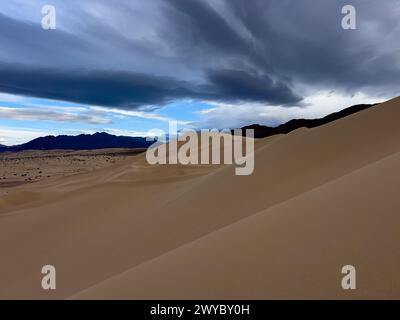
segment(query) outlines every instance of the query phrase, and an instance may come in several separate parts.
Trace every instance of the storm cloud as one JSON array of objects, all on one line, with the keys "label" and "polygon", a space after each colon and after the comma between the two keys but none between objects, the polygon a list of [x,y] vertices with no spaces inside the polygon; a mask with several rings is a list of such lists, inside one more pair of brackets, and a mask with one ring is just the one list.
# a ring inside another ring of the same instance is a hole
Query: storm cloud
[{"label": "storm cloud", "polygon": [[0,55],[0,92],[110,107],[136,109],[146,106],[159,106],[181,99],[193,99],[232,103],[251,102],[288,107],[302,105],[306,96],[316,90],[334,90],[354,94],[360,91],[383,96],[396,96],[400,88],[400,21],[400,3],[395,0],[380,1],[366,0],[351,0],[357,11],[357,30],[343,30],[341,26],[342,8],[349,1],[273,0],[163,0],[143,1],[119,0],[118,4],[103,0],[71,1],[53,1],[57,11],[58,30],[44,31],[40,25],[42,1],[30,1],[30,5],[22,9],[16,0],[0,4],[0,41],[2,45]]},{"label": "storm cloud", "polygon": [[259,76],[242,71],[228,70],[210,70],[206,72],[207,83],[198,85],[185,81],[180,81],[170,77],[150,75],[132,72],[77,69],[66,69],[42,68],[19,65],[0,64],[0,91],[12,94],[29,96],[103,106],[126,108],[137,108],[150,105],[162,105],[180,99],[197,99],[221,101],[267,101],[283,104],[294,103],[300,100],[283,82],[274,81],[266,75]]}]

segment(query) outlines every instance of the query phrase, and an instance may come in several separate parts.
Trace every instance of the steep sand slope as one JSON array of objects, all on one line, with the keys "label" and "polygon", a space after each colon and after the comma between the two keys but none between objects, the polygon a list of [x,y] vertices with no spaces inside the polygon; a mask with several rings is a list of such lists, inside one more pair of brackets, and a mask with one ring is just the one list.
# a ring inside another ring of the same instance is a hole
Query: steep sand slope
[{"label": "steep sand slope", "polygon": [[[368,171],[371,165],[400,151],[400,98],[386,103],[328,125],[310,130],[302,129],[285,136],[277,136],[258,143],[256,153],[256,170],[252,176],[244,177],[235,176],[233,167],[148,166],[141,155],[134,161],[91,173],[36,185],[34,190],[17,188],[4,198],[0,218],[0,254],[4,259],[0,267],[0,298],[66,298],[83,291],[85,298],[101,296],[101,290],[95,286],[110,278],[104,285],[113,292],[118,289],[113,279],[126,271],[135,287],[136,271],[147,265],[155,271],[154,261],[177,248],[225,229],[234,223],[259,213],[283,206],[291,199],[309,193],[316,198],[308,204],[322,204],[313,211],[316,216],[315,228],[323,226],[313,239],[317,241],[320,236],[324,248],[324,234],[331,234],[332,241],[340,241],[341,228],[332,222],[344,216],[339,213],[337,217],[330,212],[331,201],[338,202],[340,198],[333,181],[354,175],[360,169]],[[196,268],[181,278],[212,279],[199,287],[166,288],[162,283],[149,282],[150,293],[141,284],[142,294],[126,286],[123,292],[132,294],[123,297],[154,298],[162,296],[167,298],[208,297],[228,298],[233,297],[297,297],[322,297],[326,292],[311,285],[301,288],[302,281],[311,277],[307,268],[298,268],[296,264],[303,265],[303,256],[298,254],[292,259],[270,261],[276,272],[280,270],[289,278],[281,290],[264,288],[269,282],[276,283],[276,274],[252,272],[238,284],[234,271],[218,282],[218,291],[213,284],[214,269],[205,275]],[[294,249],[304,253],[309,261],[315,261],[315,268],[329,268],[324,250],[313,250],[312,241],[304,233],[304,240],[290,236],[290,218],[294,219],[293,225],[301,219],[304,211],[288,204],[287,211],[272,229],[264,230],[269,238],[260,238],[259,245],[249,244],[242,239],[253,234],[252,226],[247,229],[248,234],[236,235],[248,253],[241,252],[239,258],[255,269],[258,258],[265,268],[264,260],[273,260],[274,252],[280,252],[283,256],[291,256]],[[370,194],[374,189],[356,191],[357,181],[351,178],[349,184],[354,186],[348,193],[366,192],[364,203],[371,206],[367,211],[368,232],[375,235],[379,245],[383,245],[387,230],[395,226],[396,221],[376,224],[374,219],[381,214],[374,206]],[[57,291],[47,293],[41,289],[41,266],[51,264],[57,267]],[[392,194],[399,177],[393,174],[394,183],[376,189],[377,197],[387,198],[387,214],[398,207]],[[204,249],[197,256],[212,267],[215,258],[212,248]],[[314,195],[321,186],[332,184],[332,199]],[[351,198],[342,207],[354,208],[355,220],[362,213]],[[380,168],[391,177],[393,162]],[[164,271],[167,278],[176,279],[176,274],[170,269]],[[369,244],[363,237],[359,245],[365,251]],[[338,278],[337,264],[328,270]],[[392,274],[389,270],[382,272],[386,282]],[[257,282],[253,296],[247,289]],[[177,258],[176,269],[184,264]],[[374,252],[371,259],[383,258]],[[259,256],[252,254],[254,250],[262,250]],[[399,283],[399,273],[395,274],[395,283]],[[387,286],[387,292],[393,294],[393,290]],[[216,279],[221,274],[215,269]],[[288,280],[296,278],[299,284]],[[206,287],[212,292],[205,295]],[[171,296],[164,295],[169,289]],[[253,235],[260,234],[256,228]],[[353,233],[359,232],[356,225]],[[84,292],[91,287],[95,289]]]},{"label": "steep sand slope", "polygon": [[[398,194],[400,183],[400,152],[313,190],[212,233],[84,291],[72,298],[171,299],[212,299],[224,297],[229,299],[304,298],[400,298],[400,292],[400,213],[400,201]],[[354,265],[358,272],[357,291],[344,291],[341,287],[341,268],[349,264]]]}]

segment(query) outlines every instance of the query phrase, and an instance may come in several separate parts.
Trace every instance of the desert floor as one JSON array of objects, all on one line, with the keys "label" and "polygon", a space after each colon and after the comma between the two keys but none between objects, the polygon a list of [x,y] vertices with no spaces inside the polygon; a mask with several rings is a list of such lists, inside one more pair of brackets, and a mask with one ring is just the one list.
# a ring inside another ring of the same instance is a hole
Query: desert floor
[{"label": "desert floor", "polygon": [[85,172],[92,171],[96,169],[103,168],[122,161],[130,157],[145,151],[141,149],[99,149],[101,150],[83,151],[61,150],[9,152],[0,153],[0,187],[12,187],[28,183],[32,183],[46,179],[57,177],[62,177]]},{"label": "desert floor", "polygon": [[[184,166],[178,165],[152,166],[147,164],[144,154],[121,159],[96,169],[91,161],[83,164],[70,158],[64,161],[55,177],[11,187],[3,185],[0,201],[0,298],[75,299],[311,299],[400,298],[400,97],[385,103],[318,128],[297,130],[287,135],[275,136],[256,142],[254,174],[249,176],[235,176],[234,166]],[[48,263],[57,269],[57,290],[43,291],[41,268]],[[353,265],[357,271],[357,290],[343,290],[341,269],[344,265]],[[29,171],[18,169],[15,161],[2,158],[1,177]],[[42,170],[42,176],[49,176],[42,163],[46,157],[32,167],[32,178]],[[79,170],[86,165],[90,168],[79,174],[63,176],[69,170]]]}]

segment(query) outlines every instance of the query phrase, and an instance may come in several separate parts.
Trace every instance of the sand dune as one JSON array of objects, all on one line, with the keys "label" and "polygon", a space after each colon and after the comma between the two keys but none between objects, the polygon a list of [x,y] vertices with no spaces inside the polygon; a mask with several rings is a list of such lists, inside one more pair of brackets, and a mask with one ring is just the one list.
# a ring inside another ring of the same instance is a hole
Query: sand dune
[{"label": "sand dune", "polygon": [[[400,201],[397,196],[400,174],[398,168],[400,152],[310,191],[212,233],[94,286],[71,298],[111,298],[182,299],[217,299],[222,297],[231,299],[302,298],[395,298],[400,294],[399,265],[400,216],[398,212]],[[359,267],[359,289],[354,292],[343,291],[340,286],[342,265],[351,264]],[[384,193],[377,192],[382,187],[388,191]]]},{"label": "sand dune", "polygon": [[[149,166],[143,154],[106,168],[87,173],[9,189],[0,201],[0,252],[2,259],[0,278],[0,298],[124,298],[128,299],[249,298],[400,298],[400,242],[399,217],[400,201],[397,196],[400,185],[398,166],[400,158],[400,97],[318,128],[297,130],[287,135],[274,136],[256,143],[255,172],[250,176],[235,176],[233,166]],[[358,290],[350,292],[340,288],[341,265],[353,264],[358,270]],[[57,290],[48,292],[41,289],[41,266],[51,264],[57,268]]]}]

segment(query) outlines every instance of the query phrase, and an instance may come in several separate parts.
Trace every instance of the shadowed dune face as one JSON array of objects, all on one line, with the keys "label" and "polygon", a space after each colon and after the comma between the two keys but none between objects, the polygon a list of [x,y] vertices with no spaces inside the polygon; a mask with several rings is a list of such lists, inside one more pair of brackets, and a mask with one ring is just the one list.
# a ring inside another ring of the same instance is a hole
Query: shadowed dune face
[{"label": "shadowed dune face", "polygon": [[[400,185],[398,169],[400,146],[400,99],[398,98],[317,128],[296,130],[287,135],[275,136],[256,142],[255,171],[251,176],[236,176],[234,166],[185,166],[179,165],[151,166],[146,163],[145,155],[140,155],[109,167],[83,174],[10,189],[0,202],[0,254],[7,259],[2,262],[0,277],[0,298],[92,298],[153,299],[344,298],[400,298],[400,261],[398,255],[400,248],[399,216],[400,202],[397,196]],[[349,292],[341,289],[341,267],[348,264],[356,266],[359,274],[357,291]],[[40,269],[47,264],[55,265],[57,272],[57,291],[42,291]]]}]

